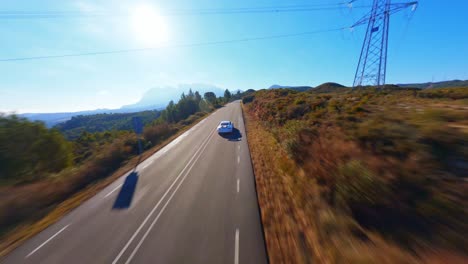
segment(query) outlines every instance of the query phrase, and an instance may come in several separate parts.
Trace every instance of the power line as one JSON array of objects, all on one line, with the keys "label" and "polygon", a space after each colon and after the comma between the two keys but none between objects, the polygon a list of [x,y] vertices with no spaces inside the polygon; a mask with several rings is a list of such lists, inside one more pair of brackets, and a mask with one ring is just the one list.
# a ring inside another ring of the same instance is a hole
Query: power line
[{"label": "power line", "polygon": [[38,56],[24,57],[10,58],[0,59],[0,62],[22,61],[31,60],[51,59],[56,58],[77,57],[86,56],[101,55],[112,54],[127,53],[149,51],[155,50],[163,48],[184,48],[189,47],[210,46],[251,41],[262,40],[285,38],[301,36],[310,35],[329,32],[339,31],[347,29],[345,26],[340,28],[328,29],[312,31],[295,33],[275,35],[248,38],[244,38],[227,40],[206,42],[192,43],[179,44],[164,46],[144,48],[122,49],[118,50],[104,51],[77,53],[64,54],[60,55],[48,55]]},{"label": "power line", "polygon": [[[169,9],[165,10],[180,11],[211,11],[234,10],[256,9],[289,8],[297,8],[304,7],[302,8],[311,7],[327,7],[347,5],[352,3],[357,0],[352,0],[354,1],[345,2],[313,4],[285,5],[278,5],[262,6],[240,7],[235,7],[225,8],[227,7],[219,8],[187,8]],[[83,13],[79,11],[23,11],[13,10],[7,11],[3,10],[5,11],[0,11],[0,14],[13,14],[44,13],[51,14],[49,13],[57,14],[64,13],[62,14],[79,13]]]},{"label": "power line", "polygon": [[[331,7],[340,5],[342,4],[335,4],[315,5],[305,4],[303,5],[287,5],[273,6],[251,7],[224,8],[188,8],[170,9],[166,9],[166,11],[175,12],[194,12],[215,11],[219,11],[242,10],[250,10],[273,9],[298,8],[324,7]],[[0,14],[10,14],[12,15],[17,14],[21,15],[34,14],[61,14],[65,15],[70,14],[76,14],[91,13],[104,14],[96,11],[87,12],[77,11],[23,11],[13,10],[7,11],[3,10],[5,11],[0,11]]]},{"label": "power line", "polygon": [[[183,9],[167,10],[159,15],[163,16],[177,16],[200,15],[212,15],[233,14],[266,13],[304,12],[317,11],[328,11],[339,10],[345,8],[355,1],[353,1],[319,6],[317,5],[288,5],[280,6],[258,7],[225,8],[193,9]],[[16,11],[0,11],[0,19],[33,19],[56,18],[84,18],[107,17],[118,17],[127,16],[129,14],[121,13],[90,12],[86,13],[73,11],[46,11],[38,12]],[[368,8],[372,6],[352,6],[352,8]]]}]

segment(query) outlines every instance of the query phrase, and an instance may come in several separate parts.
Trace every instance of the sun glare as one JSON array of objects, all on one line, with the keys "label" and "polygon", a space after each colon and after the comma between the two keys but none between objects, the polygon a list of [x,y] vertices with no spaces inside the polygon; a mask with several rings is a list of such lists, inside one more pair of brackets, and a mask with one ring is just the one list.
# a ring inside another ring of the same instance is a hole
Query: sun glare
[{"label": "sun glare", "polygon": [[146,4],[137,6],[132,10],[131,15],[131,20],[130,22],[132,30],[137,41],[145,45],[156,45],[164,43],[168,41],[168,33],[167,26],[162,16],[159,15],[156,11],[151,5]]}]

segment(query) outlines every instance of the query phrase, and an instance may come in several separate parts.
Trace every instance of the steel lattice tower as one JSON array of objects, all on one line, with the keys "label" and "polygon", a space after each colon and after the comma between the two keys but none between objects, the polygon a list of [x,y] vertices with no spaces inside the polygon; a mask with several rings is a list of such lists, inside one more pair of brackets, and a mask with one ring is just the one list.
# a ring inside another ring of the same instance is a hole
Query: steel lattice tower
[{"label": "steel lattice tower", "polygon": [[390,15],[404,8],[411,6],[417,7],[418,1],[406,3],[391,4],[391,0],[373,0],[372,9],[369,15],[364,17],[353,25],[353,27],[367,22],[368,25],[363,45],[361,51],[360,57],[353,84],[353,87],[369,85],[380,87],[385,84],[387,59],[387,54],[388,42]]}]

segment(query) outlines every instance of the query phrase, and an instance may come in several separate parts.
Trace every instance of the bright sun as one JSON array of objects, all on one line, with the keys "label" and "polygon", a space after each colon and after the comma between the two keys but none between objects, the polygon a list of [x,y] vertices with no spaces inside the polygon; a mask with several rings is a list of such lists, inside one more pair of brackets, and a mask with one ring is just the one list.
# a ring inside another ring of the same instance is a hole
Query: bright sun
[{"label": "bright sun", "polygon": [[136,40],[141,43],[145,45],[156,45],[164,43],[168,41],[168,32],[166,24],[164,20],[154,9],[151,5],[146,4],[137,6],[132,10],[130,20],[131,18],[130,24],[135,36]]}]

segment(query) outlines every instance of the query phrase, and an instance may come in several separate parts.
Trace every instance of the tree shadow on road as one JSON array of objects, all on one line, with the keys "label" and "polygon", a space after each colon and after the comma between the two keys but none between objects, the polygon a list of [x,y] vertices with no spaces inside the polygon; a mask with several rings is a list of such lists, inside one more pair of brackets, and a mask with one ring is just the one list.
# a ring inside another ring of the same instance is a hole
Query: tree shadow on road
[{"label": "tree shadow on road", "polygon": [[126,178],[124,183],[114,203],[113,208],[114,209],[127,209],[130,207],[136,188],[139,176],[137,172],[133,170],[133,172],[129,174]]},{"label": "tree shadow on road", "polygon": [[241,141],[242,137],[242,133],[236,128],[233,128],[233,131],[230,133],[226,133],[218,134],[222,137],[228,140],[229,141]]}]

